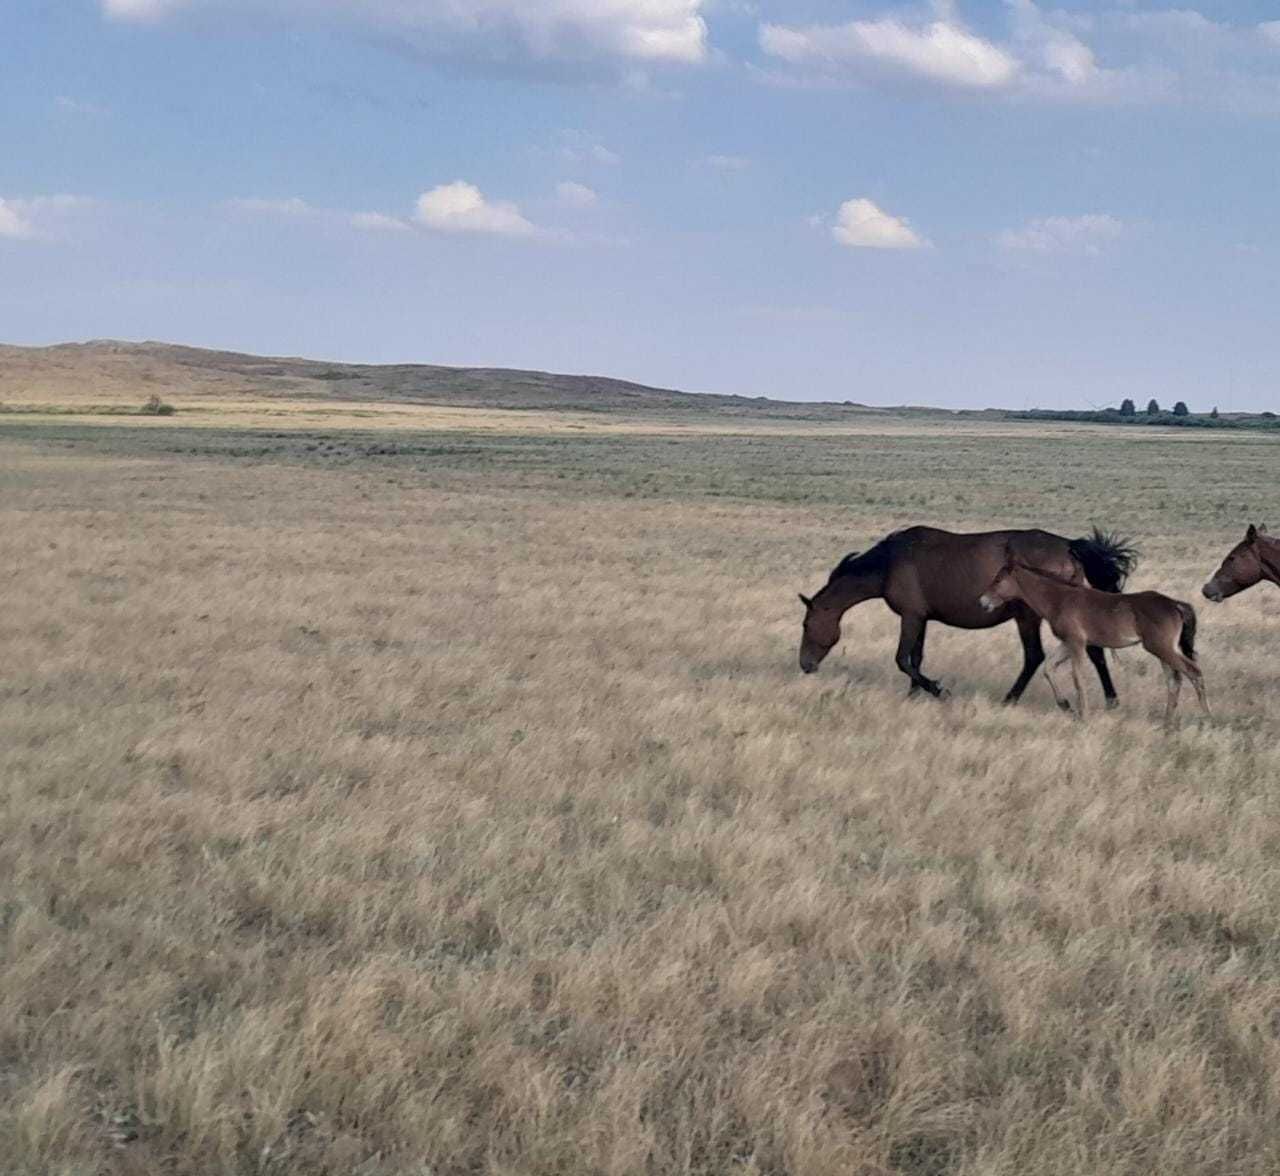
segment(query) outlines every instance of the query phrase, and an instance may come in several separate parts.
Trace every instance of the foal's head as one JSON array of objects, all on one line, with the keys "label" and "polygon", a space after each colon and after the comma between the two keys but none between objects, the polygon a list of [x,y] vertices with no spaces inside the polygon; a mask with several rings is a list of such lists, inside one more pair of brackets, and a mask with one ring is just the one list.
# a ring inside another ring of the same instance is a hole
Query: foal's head
[{"label": "foal's head", "polygon": [[810,673],[815,671],[833,647],[839,642],[841,633],[840,624],[841,611],[832,605],[800,594],[800,599],[806,608],[799,654],[799,665],[803,672]]},{"label": "foal's head", "polygon": [[1258,537],[1266,534],[1266,527],[1250,525],[1243,540],[1230,551],[1214,575],[1202,588],[1203,596],[1214,602],[1219,602],[1258,583],[1264,576],[1262,558],[1258,548]]},{"label": "foal's head", "polygon": [[979,598],[979,602],[986,611],[995,611],[1007,604],[1020,599],[1021,593],[1014,574],[1015,566],[1013,559],[1009,558],[986,590]]}]

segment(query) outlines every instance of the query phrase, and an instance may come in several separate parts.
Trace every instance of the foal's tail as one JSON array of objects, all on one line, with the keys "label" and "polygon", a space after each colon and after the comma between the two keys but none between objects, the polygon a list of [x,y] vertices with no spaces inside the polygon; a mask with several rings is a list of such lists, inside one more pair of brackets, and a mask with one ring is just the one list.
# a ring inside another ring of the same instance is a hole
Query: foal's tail
[{"label": "foal's tail", "polygon": [[1197,616],[1193,607],[1185,602],[1179,601],[1175,602],[1183,619],[1183,623],[1179,639],[1179,645],[1182,653],[1192,662],[1196,662],[1195,641],[1197,629]]},{"label": "foal's tail", "polygon": [[1090,585],[1097,589],[1110,592],[1120,592],[1137,563],[1139,552],[1129,541],[1115,533],[1104,532],[1095,526],[1090,535],[1070,541],[1069,552],[1081,566]]}]

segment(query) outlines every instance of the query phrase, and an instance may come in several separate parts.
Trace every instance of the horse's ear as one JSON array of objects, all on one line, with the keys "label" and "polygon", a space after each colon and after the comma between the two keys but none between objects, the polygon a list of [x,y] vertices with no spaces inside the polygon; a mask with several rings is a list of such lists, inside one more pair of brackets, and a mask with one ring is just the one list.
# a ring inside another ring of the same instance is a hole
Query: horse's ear
[{"label": "horse's ear", "polygon": [[1258,524],[1256,529],[1258,534],[1265,535],[1268,533],[1267,528],[1265,524]]},{"label": "horse's ear", "polygon": [[1246,533],[1246,542],[1253,542],[1256,538],[1259,532],[1258,528],[1254,524],[1250,524]]},{"label": "horse's ear", "polygon": [[812,599],[804,595],[803,593],[799,593],[799,598],[804,605],[808,609],[812,608],[813,603]]}]

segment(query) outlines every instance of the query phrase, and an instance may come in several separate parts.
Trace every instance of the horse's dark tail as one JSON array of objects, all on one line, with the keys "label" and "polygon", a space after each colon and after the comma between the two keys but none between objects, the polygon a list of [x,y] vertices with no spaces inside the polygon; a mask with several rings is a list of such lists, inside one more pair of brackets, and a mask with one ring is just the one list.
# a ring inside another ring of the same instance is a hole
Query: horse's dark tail
[{"label": "horse's dark tail", "polygon": [[1072,540],[1069,545],[1070,553],[1080,564],[1090,585],[1097,589],[1110,592],[1120,592],[1137,563],[1139,554],[1131,542],[1115,533],[1105,533],[1095,526],[1091,535]]},{"label": "horse's dark tail", "polygon": [[1179,639],[1179,645],[1182,653],[1192,662],[1196,662],[1195,642],[1197,627],[1197,616],[1193,607],[1188,603],[1177,601],[1177,605],[1183,619],[1183,623]]}]

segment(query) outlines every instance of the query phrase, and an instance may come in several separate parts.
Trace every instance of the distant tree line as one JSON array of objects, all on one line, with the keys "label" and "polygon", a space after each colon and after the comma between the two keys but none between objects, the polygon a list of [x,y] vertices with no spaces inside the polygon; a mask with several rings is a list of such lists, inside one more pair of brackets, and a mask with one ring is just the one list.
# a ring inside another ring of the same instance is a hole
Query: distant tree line
[{"label": "distant tree line", "polygon": [[1274,413],[1265,411],[1258,414],[1240,414],[1229,419],[1222,419],[1216,406],[1207,414],[1193,414],[1184,400],[1178,400],[1170,411],[1163,410],[1155,398],[1151,398],[1144,413],[1139,413],[1133,398],[1124,398],[1119,407],[1094,410],[1032,410],[1008,413],[1013,418],[1138,425],[1153,424],[1211,428],[1248,428],[1259,429],[1280,428],[1280,418]]}]

